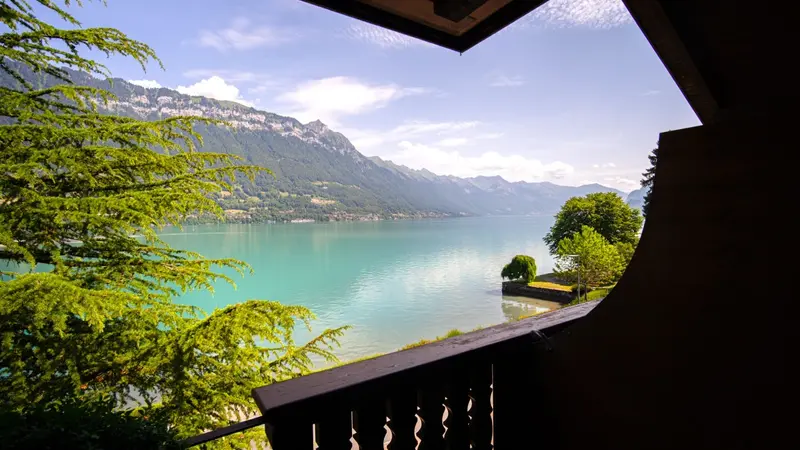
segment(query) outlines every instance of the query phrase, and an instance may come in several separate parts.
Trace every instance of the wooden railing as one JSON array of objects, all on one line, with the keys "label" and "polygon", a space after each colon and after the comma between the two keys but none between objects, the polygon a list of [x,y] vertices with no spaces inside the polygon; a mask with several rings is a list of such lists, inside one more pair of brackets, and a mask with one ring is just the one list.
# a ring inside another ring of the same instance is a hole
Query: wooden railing
[{"label": "wooden railing", "polygon": [[526,387],[537,374],[530,370],[538,352],[549,351],[551,343],[548,337],[560,332],[593,309],[596,302],[589,302],[516,322],[492,327],[416,348],[398,352],[255,389],[253,395],[263,417],[190,439],[187,444],[194,445],[263,424],[273,450],[306,449],[333,450],[358,449],[365,450],[407,450],[518,448],[517,444],[532,433],[531,414],[519,415],[519,407],[530,409],[526,402],[536,403]]}]

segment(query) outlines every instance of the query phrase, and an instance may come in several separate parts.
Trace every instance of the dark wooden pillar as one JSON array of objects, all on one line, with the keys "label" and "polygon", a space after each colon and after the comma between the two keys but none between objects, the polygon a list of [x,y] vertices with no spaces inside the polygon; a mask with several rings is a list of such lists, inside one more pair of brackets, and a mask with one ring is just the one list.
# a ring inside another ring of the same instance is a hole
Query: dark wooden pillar
[{"label": "dark wooden pillar", "polygon": [[798,389],[788,370],[799,343],[795,330],[798,322],[797,265],[798,196],[795,163],[800,145],[795,132],[796,122],[786,115],[775,114],[662,133],[650,211],[640,243],[624,277],[607,299],[556,342],[552,363],[545,368],[546,408],[557,415],[563,448],[665,449],[680,448],[726,449],[775,448],[781,441],[792,442],[793,427],[784,411],[792,409]]}]

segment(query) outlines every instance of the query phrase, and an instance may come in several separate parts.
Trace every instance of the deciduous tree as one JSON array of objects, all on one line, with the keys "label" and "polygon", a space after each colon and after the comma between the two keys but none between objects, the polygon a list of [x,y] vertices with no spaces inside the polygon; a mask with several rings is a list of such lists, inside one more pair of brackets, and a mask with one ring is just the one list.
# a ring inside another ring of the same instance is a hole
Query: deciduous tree
[{"label": "deciduous tree", "polygon": [[501,271],[501,277],[505,279],[514,280],[522,280],[527,283],[534,282],[537,268],[534,258],[526,255],[516,255],[509,264],[506,264]]},{"label": "deciduous tree", "polygon": [[573,197],[564,204],[555,218],[555,222],[544,239],[549,248],[550,253],[554,255],[558,253],[559,243],[563,238],[570,238],[576,233],[581,232],[583,227],[587,226],[592,228],[609,242],[613,244],[624,242],[635,244],[638,240],[638,233],[642,225],[643,219],[639,211],[627,205],[621,197],[615,193],[594,193],[581,197]]},{"label": "deciduous tree", "polygon": [[554,272],[561,278],[575,282],[580,274],[581,282],[590,287],[596,287],[613,280],[619,272],[622,261],[616,247],[608,242],[602,235],[590,227],[584,225],[580,232],[561,240],[558,246],[556,266]]}]

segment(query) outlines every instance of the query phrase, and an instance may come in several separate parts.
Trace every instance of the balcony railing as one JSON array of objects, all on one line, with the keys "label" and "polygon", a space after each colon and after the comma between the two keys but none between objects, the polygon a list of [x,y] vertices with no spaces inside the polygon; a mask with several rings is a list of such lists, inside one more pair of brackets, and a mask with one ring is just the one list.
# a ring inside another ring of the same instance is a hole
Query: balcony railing
[{"label": "balcony railing", "polygon": [[525,385],[537,374],[530,370],[538,352],[551,349],[549,337],[563,330],[593,309],[597,302],[590,302],[526,319],[485,329],[442,341],[266,386],[253,390],[253,396],[263,416],[192,438],[185,443],[196,445],[263,424],[273,450],[309,449],[330,450],[358,449],[367,450],[404,450],[417,448],[421,450],[515,448],[520,439],[531,438],[531,415],[520,416],[520,407],[531,409],[527,399],[532,395]]}]

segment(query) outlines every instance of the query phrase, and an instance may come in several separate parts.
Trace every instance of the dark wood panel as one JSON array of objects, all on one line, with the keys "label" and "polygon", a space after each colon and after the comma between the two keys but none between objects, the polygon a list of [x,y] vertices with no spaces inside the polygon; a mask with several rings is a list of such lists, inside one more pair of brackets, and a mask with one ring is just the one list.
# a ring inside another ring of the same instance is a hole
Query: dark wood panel
[{"label": "dark wood panel", "polygon": [[469,425],[471,445],[474,450],[491,450],[492,446],[491,444],[493,432],[492,423],[491,389],[492,379],[492,366],[488,363],[484,364],[477,364],[469,369],[469,379],[471,406],[469,411],[470,419]]},{"label": "dark wood panel", "polygon": [[328,410],[325,418],[315,425],[315,434],[318,450],[350,450],[352,433],[351,414],[350,410]]},{"label": "dark wood panel", "polygon": [[418,435],[420,442],[418,450],[444,450],[444,432],[443,417],[445,409],[444,404],[444,391],[440,383],[430,383],[422,387],[419,392],[418,401],[419,410],[418,414],[421,420],[421,427]]},{"label": "dark wood panel", "polygon": [[391,440],[388,446],[388,450],[415,450],[417,443],[415,429],[417,421],[417,402],[416,393],[412,390],[406,389],[391,392],[388,404],[388,413],[389,421],[388,426],[391,431]]},{"label": "dark wood panel", "polygon": [[447,417],[445,424],[447,429],[445,436],[446,448],[449,450],[469,450],[470,446],[468,406],[469,399],[469,387],[468,370],[464,367],[451,375],[445,389],[447,412]]},{"label": "dark wood panel", "polygon": [[385,401],[379,399],[375,400],[373,399],[358,406],[353,413],[353,427],[355,431],[354,437],[359,446],[360,450],[384,450],[384,442],[386,435],[385,429],[387,413]]},{"label": "dark wood panel", "polygon": [[312,423],[287,417],[281,418],[267,419],[265,426],[266,432],[270,445],[273,450],[313,450],[314,446],[313,430]]}]

